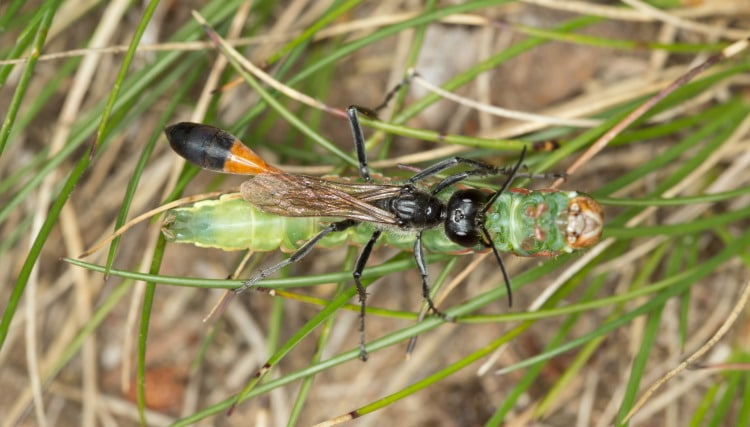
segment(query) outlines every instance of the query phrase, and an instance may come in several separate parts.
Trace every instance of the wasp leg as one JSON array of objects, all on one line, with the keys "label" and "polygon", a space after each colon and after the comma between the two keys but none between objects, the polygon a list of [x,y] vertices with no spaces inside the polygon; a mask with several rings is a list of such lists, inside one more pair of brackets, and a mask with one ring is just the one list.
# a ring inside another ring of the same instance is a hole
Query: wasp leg
[{"label": "wasp leg", "polygon": [[462,164],[468,165],[472,168],[471,171],[475,171],[474,174],[493,175],[503,174],[507,175],[512,168],[497,167],[489,164],[462,157],[451,157],[453,158],[446,159],[434,164],[422,170],[407,180],[411,183],[414,183],[434,176],[445,170],[456,166]]},{"label": "wasp leg", "polygon": [[[565,177],[565,174],[553,173],[536,174],[530,173],[519,173],[515,172],[516,167],[499,167],[482,162],[462,157],[453,157],[434,164],[420,171],[407,181],[412,184],[436,175],[443,171],[458,165],[468,165],[471,169],[450,175],[433,186],[432,193],[436,194],[450,186],[473,176],[483,177],[504,175],[507,176],[513,175],[517,178],[540,179],[554,179]],[[521,160],[523,159],[526,148],[522,150]]]},{"label": "wasp leg", "polygon": [[298,261],[305,257],[317,244],[322,239],[327,235],[334,232],[339,232],[358,224],[358,221],[350,220],[345,220],[330,224],[308,241],[288,258],[270,267],[263,269],[255,276],[245,282],[233,291],[238,294],[253,286],[258,282],[268,277],[282,268]]},{"label": "wasp leg", "polygon": [[375,244],[381,234],[380,230],[373,231],[373,233],[357,259],[353,273],[352,273],[360,300],[360,358],[363,362],[367,360],[368,356],[365,346],[365,318],[366,300],[367,294],[365,289],[360,280],[363,271]]},{"label": "wasp leg", "polygon": [[401,88],[407,86],[412,78],[412,74],[408,75],[387,93],[382,103],[373,109],[355,105],[352,105],[347,108],[347,112],[352,132],[360,168],[360,174],[366,182],[370,182],[371,179],[367,163],[363,133],[358,117],[358,113],[363,114],[368,117],[373,119],[377,119],[377,112],[387,107],[388,104]]},{"label": "wasp leg", "polygon": [[428,282],[428,270],[424,258],[424,254],[422,242],[422,231],[420,230],[417,234],[413,250],[415,260],[422,277],[422,286],[423,296],[427,303],[430,310],[436,315],[447,321],[452,321],[454,320],[442,312],[436,307],[430,296],[430,288]]},{"label": "wasp leg", "polygon": [[524,146],[518,161],[511,171],[508,177],[499,190],[494,193],[486,203],[482,213],[485,213],[490,208],[497,198],[501,194],[509,187],[514,178],[518,176],[517,174],[522,164],[526,151],[526,146]]},{"label": "wasp leg", "polygon": [[367,158],[363,133],[358,117],[358,112],[361,112],[367,116],[376,114],[370,110],[358,106],[352,105],[347,108],[347,112],[353,137],[359,165],[360,173],[365,182],[370,182],[372,181],[367,163]]},{"label": "wasp leg", "polygon": [[508,297],[508,303],[509,307],[512,307],[512,289],[510,279],[504,264],[500,255],[486,228],[481,227],[481,231],[483,234],[487,242],[487,246],[491,248],[501,270],[505,285]]},{"label": "wasp leg", "polygon": [[385,95],[384,99],[381,104],[374,108],[373,111],[377,112],[387,107],[387,106],[395,95],[397,94],[400,89],[404,88],[410,84],[414,74],[407,74],[402,81],[398,83]]}]

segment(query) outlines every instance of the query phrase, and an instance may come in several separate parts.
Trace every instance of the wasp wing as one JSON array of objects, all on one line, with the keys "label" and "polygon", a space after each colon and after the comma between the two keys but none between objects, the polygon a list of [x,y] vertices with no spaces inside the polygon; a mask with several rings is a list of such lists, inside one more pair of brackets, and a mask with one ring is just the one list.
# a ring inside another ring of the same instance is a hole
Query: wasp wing
[{"label": "wasp wing", "polygon": [[393,214],[370,203],[397,196],[402,192],[402,187],[397,185],[340,182],[302,175],[278,173],[263,173],[240,185],[243,198],[263,211],[281,216],[300,217],[336,217],[390,225],[398,225],[398,220]]}]

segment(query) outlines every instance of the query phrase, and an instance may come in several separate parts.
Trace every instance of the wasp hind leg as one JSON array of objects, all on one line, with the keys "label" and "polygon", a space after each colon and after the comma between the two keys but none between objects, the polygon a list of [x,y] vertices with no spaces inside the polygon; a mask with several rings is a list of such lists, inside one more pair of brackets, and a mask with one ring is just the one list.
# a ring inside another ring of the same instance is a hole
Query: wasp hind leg
[{"label": "wasp hind leg", "polygon": [[448,316],[437,308],[430,295],[430,288],[428,282],[428,271],[424,257],[424,254],[422,242],[422,232],[420,231],[417,235],[413,250],[415,260],[421,275],[423,296],[429,308],[434,314],[447,321],[454,321],[452,317]]},{"label": "wasp hind leg", "polygon": [[373,233],[357,259],[353,273],[352,273],[359,297],[360,305],[360,323],[359,327],[360,335],[360,358],[363,362],[367,360],[368,356],[365,345],[365,322],[366,300],[367,295],[365,287],[362,284],[360,280],[364,269],[374,246],[381,234],[380,230],[373,231]]},{"label": "wasp hind leg", "polygon": [[345,220],[330,224],[303,245],[288,258],[274,265],[261,270],[257,275],[246,281],[239,287],[234,290],[236,295],[254,286],[257,282],[261,281],[286,266],[297,262],[309,254],[316,245],[326,236],[331,233],[342,231],[358,224],[358,221],[350,220]]}]

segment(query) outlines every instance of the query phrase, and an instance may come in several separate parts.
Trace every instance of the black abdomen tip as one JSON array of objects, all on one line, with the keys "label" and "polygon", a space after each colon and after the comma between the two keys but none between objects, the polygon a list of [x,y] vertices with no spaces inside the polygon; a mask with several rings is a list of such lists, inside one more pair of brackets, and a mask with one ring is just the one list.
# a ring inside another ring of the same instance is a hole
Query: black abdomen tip
[{"label": "black abdomen tip", "polygon": [[234,136],[218,128],[202,124],[187,122],[182,122],[165,128],[165,133],[173,150],[188,161],[203,168],[218,171],[223,171],[224,164],[231,152],[231,148],[235,140]]}]

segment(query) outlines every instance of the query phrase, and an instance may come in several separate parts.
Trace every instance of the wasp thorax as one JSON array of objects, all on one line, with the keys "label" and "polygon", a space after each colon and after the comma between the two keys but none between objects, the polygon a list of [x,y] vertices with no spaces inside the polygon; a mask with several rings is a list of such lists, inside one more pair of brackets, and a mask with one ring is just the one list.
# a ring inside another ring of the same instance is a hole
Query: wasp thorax
[{"label": "wasp thorax", "polygon": [[437,226],[441,224],[445,216],[445,205],[443,201],[436,197],[426,192],[417,190],[411,187],[406,187],[404,191],[397,197],[387,200],[387,205],[386,210],[394,214],[404,228],[429,228]]}]

